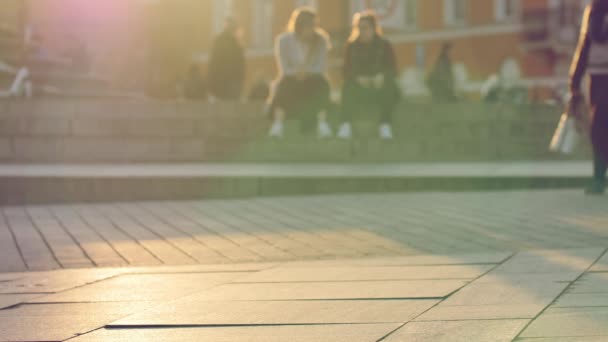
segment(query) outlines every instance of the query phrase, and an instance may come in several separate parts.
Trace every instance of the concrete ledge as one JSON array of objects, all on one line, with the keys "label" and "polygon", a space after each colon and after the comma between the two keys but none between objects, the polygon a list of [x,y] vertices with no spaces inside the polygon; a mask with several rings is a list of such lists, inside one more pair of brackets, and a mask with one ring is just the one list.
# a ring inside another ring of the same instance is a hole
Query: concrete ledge
[{"label": "concrete ledge", "polygon": [[471,191],[583,187],[588,182],[591,165],[587,162],[572,162],[566,163],[542,162],[538,163],[469,163],[360,165],[305,165],[240,164],[184,165],[59,165],[50,166],[14,165],[0,167],[0,205],[11,205],[77,202],[102,202],[148,200],[168,200],[214,198],[234,198],[260,196],[381,192],[436,191]]}]

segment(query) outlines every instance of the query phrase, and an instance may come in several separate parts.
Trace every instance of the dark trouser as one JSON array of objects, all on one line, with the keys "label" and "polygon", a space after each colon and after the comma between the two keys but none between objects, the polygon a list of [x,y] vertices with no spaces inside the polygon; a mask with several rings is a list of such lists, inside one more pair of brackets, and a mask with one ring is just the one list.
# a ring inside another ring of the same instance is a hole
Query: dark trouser
[{"label": "dark trouser", "polygon": [[371,108],[380,110],[380,122],[390,124],[392,121],[394,111],[400,99],[400,92],[395,81],[390,80],[385,83],[381,89],[365,88],[353,81],[346,81],[343,88],[342,99],[342,111],[341,118],[342,122],[351,122],[353,114],[358,112],[362,109],[368,110]]},{"label": "dark trouser", "polygon": [[211,90],[212,95],[223,101],[236,101],[240,100],[242,93],[242,89],[243,87],[241,81],[225,81],[220,84],[212,85]]},{"label": "dark trouser", "polygon": [[607,173],[608,166],[604,159],[600,157],[599,153],[595,152],[594,155],[594,181],[596,185],[605,186],[605,182]]},{"label": "dark trouser", "polygon": [[330,87],[328,82],[323,75],[312,75],[305,79],[299,80],[292,76],[286,76],[279,80],[273,97],[270,101],[270,112],[274,113],[276,109],[282,109],[289,118],[297,118],[301,120],[301,127],[303,131],[307,131],[314,130],[317,116],[319,113],[328,109],[330,102]]},{"label": "dark trouser", "polygon": [[606,179],[608,156],[608,96],[606,96],[606,89],[608,89],[608,75],[592,75],[591,79],[590,100],[592,109],[591,130],[591,139],[594,151],[594,179],[596,184],[605,185]]}]

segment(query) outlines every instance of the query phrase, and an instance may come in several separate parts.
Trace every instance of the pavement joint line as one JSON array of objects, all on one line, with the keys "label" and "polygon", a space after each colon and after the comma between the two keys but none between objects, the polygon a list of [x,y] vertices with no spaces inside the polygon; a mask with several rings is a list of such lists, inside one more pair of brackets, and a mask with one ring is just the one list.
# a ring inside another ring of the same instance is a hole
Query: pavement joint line
[{"label": "pavement joint line", "polygon": [[178,328],[186,329],[209,328],[231,328],[254,327],[293,327],[297,326],[301,327],[312,326],[349,326],[358,325],[363,326],[367,325],[390,324],[402,323],[400,322],[384,322],[380,323],[370,322],[363,323],[359,322],[357,323],[289,323],[281,324],[277,323],[273,324],[209,324],[196,324],[174,325],[131,325],[127,326],[121,325],[114,325],[110,324],[99,329],[118,330],[124,331],[129,330],[143,330],[166,329],[180,329]]},{"label": "pavement joint line", "polygon": [[411,282],[436,281],[452,281],[456,280],[465,281],[472,281],[471,278],[436,278],[414,279],[408,279],[397,278],[393,279],[368,279],[346,280],[336,280],[302,281],[273,281],[237,282],[232,282],[229,284],[298,284],[302,283],[309,284],[339,283],[364,282],[389,282],[404,281]]},{"label": "pavement joint line", "polygon": [[[162,215],[159,215],[148,209],[144,208],[149,214],[153,216],[177,230],[191,237],[194,241],[207,248],[217,253],[222,257],[226,258],[228,260],[232,260],[231,258],[220,251],[220,250],[216,249],[209,245],[198,239],[193,235],[175,226],[174,224],[162,217]],[[193,220],[192,220],[178,212],[175,211],[169,207],[168,208],[172,211],[170,212],[177,213],[181,217],[196,225],[199,228],[203,230],[207,230]],[[218,236],[220,234],[213,233]]]},{"label": "pavement joint line", "polygon": [[13,242],[15,246],[23,264],[28,271],[30,268],[24,256],[22,249],[12,228],[5,215],[3,210],[0,209],[0,220],[2,220],[1,224],[5,226],[9,232],[11,236]]},{"label": "pavement joint line", "polygon": [[[289,241],[293,241],[297,243],[312,249],[318,253],[322,253],[322,251],[315,248],[310,244],[305,244],[299,241],[294,239],[280,230],[275,230],[266,228],[263,230],[278,234],[282,236]],[[232,214],[245,221],[249,221],[251,217],[243,216],[242,212],[238,211]],[[287,249],[280,248],[279,246],[275,246],[278,248],[291,255],[295,258],[298,258],[298,256],[294,254]],[[261,216],[253,210],[247,215]],[[245,209],[251,209],[250,205],[245,204]],[[225,213],[225,208],[224,211]]]},{"label": "pavement joint line", "polygon": [[[57,223],[61,228],[72,240],[79,248],[83,254],[91,263],[94,267],[99,267],[99,266],[96,262],[87,252],[73,234],[67,228],[62,220],[59,219],[52,210],[47,210],[50,212],[51,216]],[[30,216],[31,216],[31,213],[27,210],[26,210]]]},{"label": "pavement joint line", "polygon": [[107,215],[107,213],[103,213],[104,217],[111,226],[122,233],[147,252],[162,265],[166,265],[166,263],[159,257],[146,247],[139,239],[135,238],[132,234],[128,232],[119,225],[111,215]]},{"label": "pavement joint line", "polygon": [[344,323],[295,323],[253,324],[190,324],[172,325],[168,324],[134,325],[119,325],[109,324],[101,328],[116,330],[139,330],[146,329],[150,330],[155,329],[185,329],[208,328],[232,328],[255,327],[271,327],[310,326],[342,326],[365,325],[388,324],[392,324],[403,323],[400,321],[396,321],[392,322],[366,322]]},{"label": "pavement joint line", "polygon": [[[290,210],[286,209],[282,206],[278,206],[275,204],[270,203],[269,204],[267,200],[264,204],[266,208],[277,211],[277,210],[288,216],[301,221],[309,223],[318,224],[313,221],[311,221],[309,215],[305,216],[301,214],[297,214]],[[310,233],[318,237],[323,240],[333,245],[337,245],[347,249],[350,247],[343,244],[327,238],[327,237],[321,234],[316,233],[316,230]],[[300,231],[309,231],[308,229],[304,230],[296,226],[295,229],[298,229]],[[293,227],[293,223],[288,226]],[[306,212],[310,212],[310,209],[308,206],[309,211]]]},{"label": "pavement joint line", "polygon": [[[112,243],[101,234],[98,230],[93,227],[90,223],[84,216],[81,211],[77,210],[74,210],[75,214],[86,227],[90,230],[110,247],[116,254],[120,258],[125,262],[125,265],[130,265],[128,259],[117,250],[113,243]],[[56,210],[50,210],[54,212]]]},{"label": "pavement joint line", "polygon": [[32,218],[30,214],[27,210],[25,210],[26,216],[29,222],[37,233],[41,237],[42,241],[49,251],[51,255],[60,268],[64,269],[67,268],[59,259],[45,236],[42,232],[39,226]]},{"label": "pavement joint line", "polygon": [[[278,249],[294,258],[298,257],[287,250],[275,245],[267,239],[256,235],[250,234],[253,237],[260,240],[273,247],[274,248]],[[222,206],[215,205],[214,208],[219,211],[223,213],[227,213],[225,208],[221,207]],[[227,223],[229,226],[240,231],[244,231],[240,229],[239,230],[239,225],[232,223]],[[239,216],[237,212],[236,214],[232,214],[232,216],[240,217]],[[284,234],[278,233],[282,236]],[[265,230],[267,229],[262,229]]]},{"label": "pavement joint line", "polygon": [[522,333],[524,333],[530,326],[530,325],[546,312],[550,307],[557,303],[560,298],[569,291],[571,287],[581,279],[585,274],[589,273],[589,270],[599,261],[606,255],[608,255],[608,249],[604,249],[604,250],[595,260],[595,261],[590,264],[577,278],[570,282],[566,281],[564,282],[570,284],[564,288],[544,309],[528,322],[516,336],[513,340],[515,341],[519,339]]},{"label": "pavement joint line", "polygon": [[491,268],[486,272],[480,275],[473,280],[462,286],[445,297],[441,299],[436,303],[426,310],[414,317],[408,322],[405,323],[398,328],[394,330],[377,341],[380,342],[384,341],[392,335],[403,328],[408,324],[416,321],[420,317],[437,307],[453,295],[458,292],[462,289],[483,277],[510,260],[518,253],[511,253],[511,255],[506,258],[499,263],[495,264],[495,266]]},{"label": "pavement joint line", "polygon": [[193,262],[198,264],[198,261],[191,255],[182,249],[169,239],[165,238],[162,234],[151,228],[135,215],[134,215],[123,207],[125,206],[120,204],[116,204],[112,207],[116,208],[123,214],[139,226],[150,233],[158,237],[162,241],[163,241],[178,251]]},{"label": "pavement joint line", "polygon": [[65,340],[66,341],[74,340],[75,339],[100,330],[104,329],[103,327],[99,327],[83,333],[76,334],[76,335]]},{"label": "pavement joint line", "polygon": [[[248,247],[240,244],[232,239],[228,237],[220,231],[219,231],[211,225],[207,224],[204,224],[199,221],[192,219],[192,221],[202,228],[207,231],[211,231],[218,236],[225,240],[230,242],[238,248],[242,248],[257,258],[262,260],[265,258],[256,252],[252,250]],[[212,216],[207,213],[203,212],[192,202],[185,202],[187,206],[186,210],[190,210],[195,213],[204,214],[206,219],[214,222],[220,225],[225,225],[225,223]],[[238,259],[228,258],[235,261],[239,261]]]}]

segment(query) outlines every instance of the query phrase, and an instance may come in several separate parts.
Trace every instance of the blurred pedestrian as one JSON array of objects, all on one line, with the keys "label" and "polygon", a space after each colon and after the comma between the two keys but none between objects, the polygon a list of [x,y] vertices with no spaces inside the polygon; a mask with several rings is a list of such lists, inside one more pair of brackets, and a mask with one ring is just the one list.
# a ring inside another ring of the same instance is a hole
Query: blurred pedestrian
[{"label": "blurred pedestrian", "polygon": [[455,89],[455,84],[453,71],[453,67],[450,55],[452,47],[451,43],[443,43],[439,56],[428,78],[427,82],[433,98],[433,100],[441,102],[450,102],[456,100]]},{"label": "blurred pedestrian", "polygon": [[401,95],[396,80],[398,71],[394,51],[390,42],[383,37],[376,15],[371,12],[363,12],[355,15],[352,34],[346,47],[344,66],[344,83],[342,95],[342,112],[341,116],[342,124],[338,133],[339,138],[350,139],[352,135],[352,115],[361,108],[367,110],[380,108],[380,123],[379,134],[382,139],[393,139],[392,124],[393,113]]},{"label": "blurred pedestrian", "polygon": [[582,79],[587,72],[590,76],[591,130],[591,139],[594,151],[594,175],[592,184],[586,189],[587,193],[593,195],[605,194],[606,185],[606,177],[608,158],[608,97],[605,92],[608,87],[608,0],[594,0],[592,4],[587,7],[584,13],[579,42],[573,61],[570,74],[571,80],[570,86],[572,106],[584,101],[581,89]]},{"label": "blurred pedestrian", "polygon": [[221,100],[233,101],[241,99],[246,67],[245,52],[239,37],[239,26],[235,18],[230,17],[226,19],[224,30],[216,38],[213,43],[211,50],[208,68],[209,91],[215,97]]},{"label": "blurred pedestrian", "polygon": [[318,122],[318,135],[324,138],[332,136],[332,132],[327,120],[327,112],[330,102],[330,87],[325,75],[327,70],[328,58],[328,53],[330,46],[328,35],[318,27],[316,11],[309,8],[299,8],[292,13],[287,32],[280,35],[276,41],[276,57],[279,70],[279,76],[273,96],[270,100],[269,108],[274,121],[270,130],[269,136],[279,138],[283,136],[284,122],[286,115],[300,117],[302,131],[307,132],[314,129],[314,122]]}]

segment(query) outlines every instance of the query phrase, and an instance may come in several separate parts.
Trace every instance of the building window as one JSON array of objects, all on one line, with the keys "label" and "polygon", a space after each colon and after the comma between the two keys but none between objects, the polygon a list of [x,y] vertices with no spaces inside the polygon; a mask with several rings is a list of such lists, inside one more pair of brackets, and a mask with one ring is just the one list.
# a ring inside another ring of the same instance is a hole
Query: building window
[{"label": "building window", "polygon": [[467,20],[468,8],[468,0],[444,0],[444,20],[447,25],[460,25],[465,24]]},{"label": "building window", "polygon": [[233,13],[233,4],[232,0],[213,0],[213,27],[214,33],[218,33],[222,31],[224,27],[225,23],[227,17],[231,16]]},{"label": "building window", "polygon": [[494,0],[495,12],[495,16],[497,21],[501,22],[508,21],[512,21],[518,17],[519,9],[519,0]]},{"label": "building window", "polygon": [[408,29],[412,29],[417,27],[418,7],[418,0],[403,0],[404,4],[403,3],[404,19],[405,27]]},{"label": "building window", "polygon": [[378,17],[380,25],[385,29],[391,31],[410,30],[417,26],[417,0],[352,0],[350,8],[351,10],[351,15],[364,10],[373,10]]},{"label": "building window", "polygon": [[296,8],[303,7],[311,7],[317,9],[318,9],[318,0],[296,0]]},{"label": "building window", "polygon": [[258,49],[265,49],[272,48],[273,42],[273,0],[254,0],[253,8],[254,16],[252,23],[252,47]]}]

